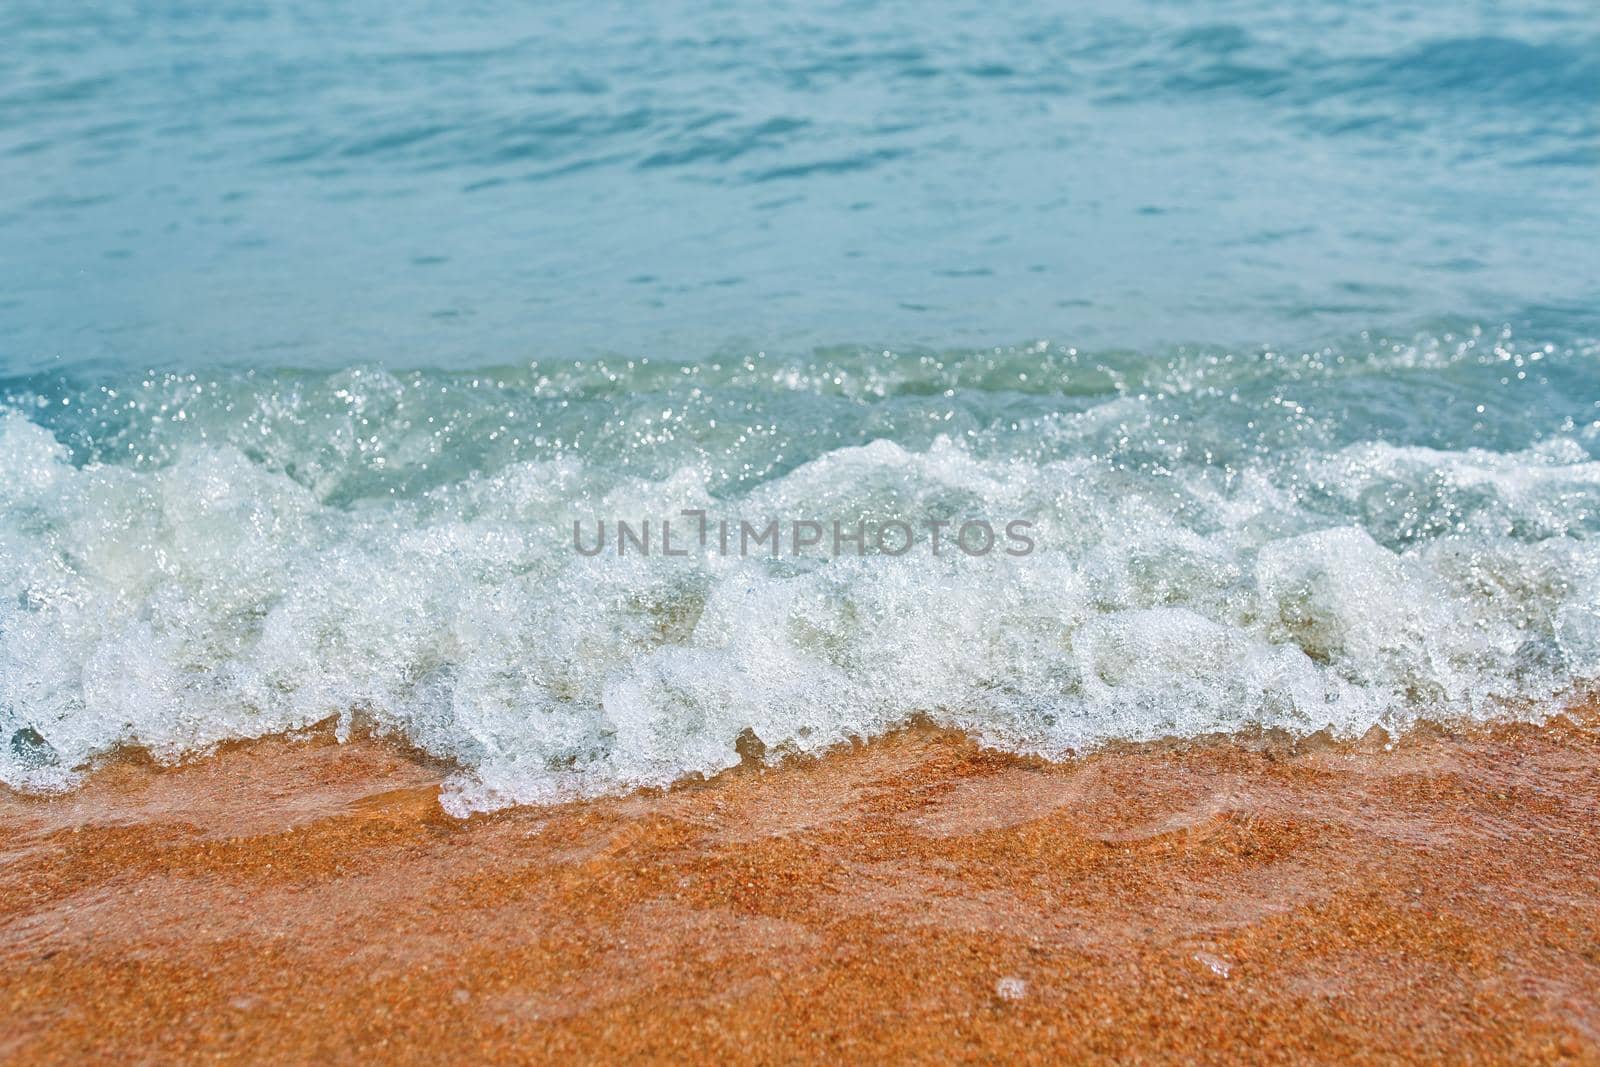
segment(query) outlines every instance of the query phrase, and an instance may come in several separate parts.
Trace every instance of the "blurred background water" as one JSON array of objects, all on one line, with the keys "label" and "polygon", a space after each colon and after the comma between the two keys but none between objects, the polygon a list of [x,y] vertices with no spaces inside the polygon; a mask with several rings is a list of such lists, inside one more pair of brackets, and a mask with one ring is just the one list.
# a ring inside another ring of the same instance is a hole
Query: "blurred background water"
[{"label": "blurred background water", "polygon": [[1433,0],[1186,4],[1149,0],[1074,3],[555,3],[278,0],[9,1],[0,18],[0,368],[19,373],[66,365],[342,367],[353,362],[456,368],[592,353],[699,355],[720,345],[797,350],[817,343],[992,345],[1049,337],[1097,347],[1181,342],[1309,344],[1368,329],[1412,330],[1457,315],[1552,329],[1582,326],[1600,287],[1600,12],[1586,0],[1519,4]]}]

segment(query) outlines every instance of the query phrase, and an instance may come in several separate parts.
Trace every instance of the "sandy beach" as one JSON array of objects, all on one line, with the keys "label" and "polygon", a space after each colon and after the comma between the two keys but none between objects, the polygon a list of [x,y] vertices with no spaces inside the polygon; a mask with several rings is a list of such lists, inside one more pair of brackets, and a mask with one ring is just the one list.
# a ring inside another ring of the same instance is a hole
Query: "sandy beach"
[{"label": "sandy beach", "polygon": [[769,768],[754,765],[671,791],[454,820],[439,810],[436,785],[448,771],[378,739],[338,744],[326,735],[243,743],[176,770],[126,758],[100,770],[79,793],[53,799],[0,796],[7,833],[0,857],[0,1053],[15,1063],[99,1059],[311,1062],[376,1055],[398,1061],[738,1058],[746,1061],[1164,1059],[1227,1063],[1242,1053],[1281,1062],[1600,1062],[1600,736],[1592,712],[1580,710],[1542,727],[1508,726],[1344,745],[1256,737],[1117,749],[1059,766],[985,751],[961,736],[917,728],[816,761]]}]

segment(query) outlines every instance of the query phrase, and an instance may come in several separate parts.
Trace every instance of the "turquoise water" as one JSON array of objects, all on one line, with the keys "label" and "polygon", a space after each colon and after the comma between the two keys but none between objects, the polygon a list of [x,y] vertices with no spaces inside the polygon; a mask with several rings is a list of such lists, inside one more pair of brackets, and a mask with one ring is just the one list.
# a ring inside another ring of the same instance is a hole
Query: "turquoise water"
[{"label": "turquoise water", "polygon": [[[462,766],[445,802],[456,811],[666,782],[731,766],[747,733],[775,752],[816,751],[927,715],[1005,747],[1061,757],[1105,741],[1265,726],[1348,735],[1433,718],[1521,715],[1600,675],[1600,19],[1592,3],[1080,4],[1059,12],[1008,4],[604,5],[402,2],[64,5],[17,0],[0,13],[0,625],[0,781],[61,789],[117,746],[143,745],[165,759],[334,717],[396,732]],[[674,519],[686,507],[737,521],[1035,523],[1033,553],[582,556],[571,524]]]}]

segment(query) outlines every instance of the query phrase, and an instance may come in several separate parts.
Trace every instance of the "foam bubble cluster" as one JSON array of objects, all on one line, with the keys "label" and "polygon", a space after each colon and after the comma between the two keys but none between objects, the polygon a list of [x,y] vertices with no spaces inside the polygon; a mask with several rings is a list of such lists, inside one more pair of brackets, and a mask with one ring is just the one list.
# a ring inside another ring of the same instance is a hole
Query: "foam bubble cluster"
[{"label": "foam bubble cluster", "polygon": [[[18,407],[0,415],[0,781],[24,790],[68,789],[104,753],[140,745],[164,761],[204,752],[222,741],[294,730],[327,720],[368,723],[460,765],[443,801],[455,814],[679,781],[733,767],[754,741],[772,758],[874,737],[922,715],[1008,749],[1060,757],[1104,743],[1266,727],[1350,736],[1419,720],[1518,715],[1600,672],[1600,465],[1582,426],[1509,451],[1331,439],[1325,420],[1220,462],[1204,453],[1224,436],[1213,424],[1186,431],[1160,394],[1112,393],[1078,409],[910,442],[825,443],[746,486],[692,449],[666,470],[570,449],[511,456],[406,488],[378,479],[362,494],[329,473],[327,437],[287,458],[217,434],[175,435],[155,462],[115,462],[69,450],[63,430]],[[674,516],[685,508],[737,519],[1029,518],[1038,547],[1027,556],[944,554],[582,555],[572,549],[572,522]]]}]

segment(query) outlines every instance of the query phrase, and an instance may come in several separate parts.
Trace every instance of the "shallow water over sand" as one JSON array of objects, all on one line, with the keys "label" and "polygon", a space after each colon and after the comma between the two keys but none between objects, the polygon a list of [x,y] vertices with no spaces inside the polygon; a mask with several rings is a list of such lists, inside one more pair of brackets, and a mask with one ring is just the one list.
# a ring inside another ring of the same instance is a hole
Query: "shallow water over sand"
[{"label": "shallow water over sand", "polygon": [[1161,1058],[1219,1055],[1221,1033],[1270,1062],[1478,1059],[1503,1062],[1586,1062],[1599,1056],[1600,744],[1588,713],[1578,722],[1413,735],[1392,746],[1293,745],[1280,737],[1129,748],[1060,766],[980,750],[961,736],[921,729],[778,769],[745,768],[702,786],[454,821],[433,799],[443,770],[374,742],[263,740],[174,771],[122,761],[70,796],[46,800],[0,796],[8,834],[0,863],[0,1007],[9,1021],[2,1050],[23,1062],[91,1055],[308,1061],[385,1047],[482,1058],[832,1058],[864,1052],[910,1059],[974,1056]]}]

